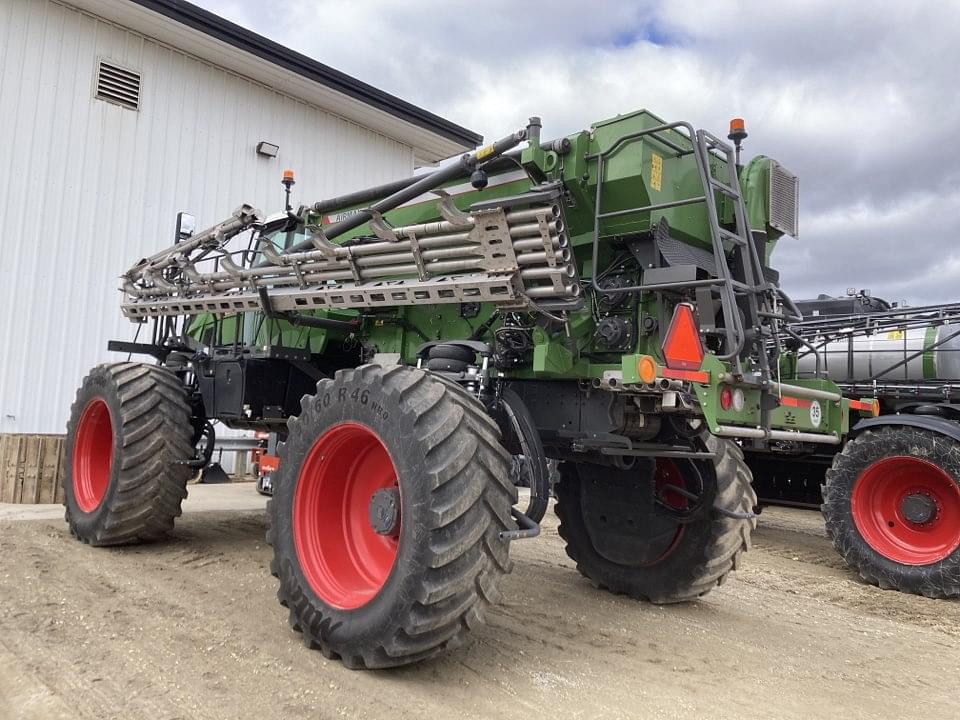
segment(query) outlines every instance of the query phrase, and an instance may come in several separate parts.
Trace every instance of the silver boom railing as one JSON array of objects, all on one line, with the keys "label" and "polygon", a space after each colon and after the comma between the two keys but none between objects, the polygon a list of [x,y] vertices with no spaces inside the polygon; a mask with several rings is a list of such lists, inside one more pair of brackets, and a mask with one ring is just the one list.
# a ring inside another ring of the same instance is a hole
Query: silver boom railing
[{"label": "silver boom railing", "polygon": [[[222,315],[261,309],[267,297],[271,311],[297,311],[326,308],[357,308],[426,303],[492,302],[518,308],[539,302],[577,299],[581,290],[560,203],[531,195],[530,203],[499,207],[488,203],[470,213],[459,210],[441,186],[495,160],[522,141],[539,142],[539,120],[533,117],[528,127],[413,182],[395,185],[395,191],[333,225],[304,225],[301,217],[291,216],[265,222],[253,208],[243,205],[229,219],[138,263],[123,275],[124,314],[133,319],[204,312]],[[440,221],[393,227],[382,218],[385,212],[429,192],[436,192]],[[285,249],[276,248],[271,235],[289,226],[302,227],[308,239]],[[231,252],[226,247],[231,239],[247,231],[255,232],[256,248]],[[374,236],[336,245],[333,239],[367,222]]]}]

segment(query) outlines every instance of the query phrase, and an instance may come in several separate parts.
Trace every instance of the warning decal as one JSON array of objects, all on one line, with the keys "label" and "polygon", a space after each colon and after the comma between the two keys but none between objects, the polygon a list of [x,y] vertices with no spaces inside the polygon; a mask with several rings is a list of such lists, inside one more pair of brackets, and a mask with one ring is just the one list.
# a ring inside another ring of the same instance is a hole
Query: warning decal
[{"label": "warning decal", "polygon": [[662,157],[655,153],[651,153],[650,180],[650,185],[653,190],[660,191],[662,187]]}]

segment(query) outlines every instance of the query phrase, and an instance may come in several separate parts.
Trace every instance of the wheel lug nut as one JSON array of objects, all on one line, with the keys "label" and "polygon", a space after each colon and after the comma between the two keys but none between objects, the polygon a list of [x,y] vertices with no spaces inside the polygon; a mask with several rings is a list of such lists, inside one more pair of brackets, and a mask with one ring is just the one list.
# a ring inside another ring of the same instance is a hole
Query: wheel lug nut
[{"label": "wheel lug nut", "polygon": [[372,494],[369,506],[368,513],[370,525],[377,534],[388,536],[397,536],[400,522],[400,495],[399,488],[393,488],[382,488]]}]

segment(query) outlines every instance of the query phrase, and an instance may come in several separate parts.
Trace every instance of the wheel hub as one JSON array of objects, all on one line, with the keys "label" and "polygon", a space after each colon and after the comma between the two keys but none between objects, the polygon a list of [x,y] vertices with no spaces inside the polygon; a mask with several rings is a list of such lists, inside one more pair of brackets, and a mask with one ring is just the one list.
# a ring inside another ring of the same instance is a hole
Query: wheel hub
[{"label": "wheel hub", "polygon": [[371,497],[368,511],[370,524],[376,534],[386,536],[396,536],[399,530],[400,518],[400,497],[399,488],[383,488],[376,491]]},{"label": "wheel hub", "polygon": [[960,545],[960,485],[946,469],[926,459],[913,456],[888,456],[875,461],[864,469],[854,484],[850,502],[850,511],[857,530],[865,541],[874,551],[893,562],[917,566],[936,563],[951,555]]},{"label": "wheel hub", "polygon": [[902,500],[900,506],[900,511],[906,521],[918,525],[922,525],[932,521],[935,518],[937,510],[936,502],[931,497],[924,493],[918,492],[906,495]]}]

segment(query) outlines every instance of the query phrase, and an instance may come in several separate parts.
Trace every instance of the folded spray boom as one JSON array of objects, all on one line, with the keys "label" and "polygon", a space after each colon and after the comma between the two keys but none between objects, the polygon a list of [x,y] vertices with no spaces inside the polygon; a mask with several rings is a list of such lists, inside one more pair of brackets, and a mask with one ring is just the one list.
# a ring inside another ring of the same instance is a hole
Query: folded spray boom
[{"label": "folded spray boom", "polygon": [[[581,294],[557,189],[532,192],[528,198],[512,198],[501,205],[493,202],[464,213],[455,206],[452,197],[439,188],[455,179],[478,171],[524,141],[539,142],[539,120],[533,117],[528,127],[411,182],[394,184],[389,195],[327,226],[305,221],[309,212],[263,221],[259,212],[244,204],[229,219],[139,263],[123,276],[124,312],[130,319],[201,312],[229,314],[262,308],[263,291],[267,291],[273,311],[295,311],[329,307],[356,308],[426,303],[492,302],[517,308],[535,303],[568,302]],[[392,227],[384,220],[383,214],[430,191],[437,194],[438,221]],[[233,237],[252,229],[256,234],[256,253],[241,251],[244,259],[239,264],[225,247]],[[290,227],[301,228],[307,239],[281,251],[275,246],[271,234]],[[373,236],[338,245],[333,240],[366,223]],[[215,265],[212,271],[202,271],[197,264]]]}]

